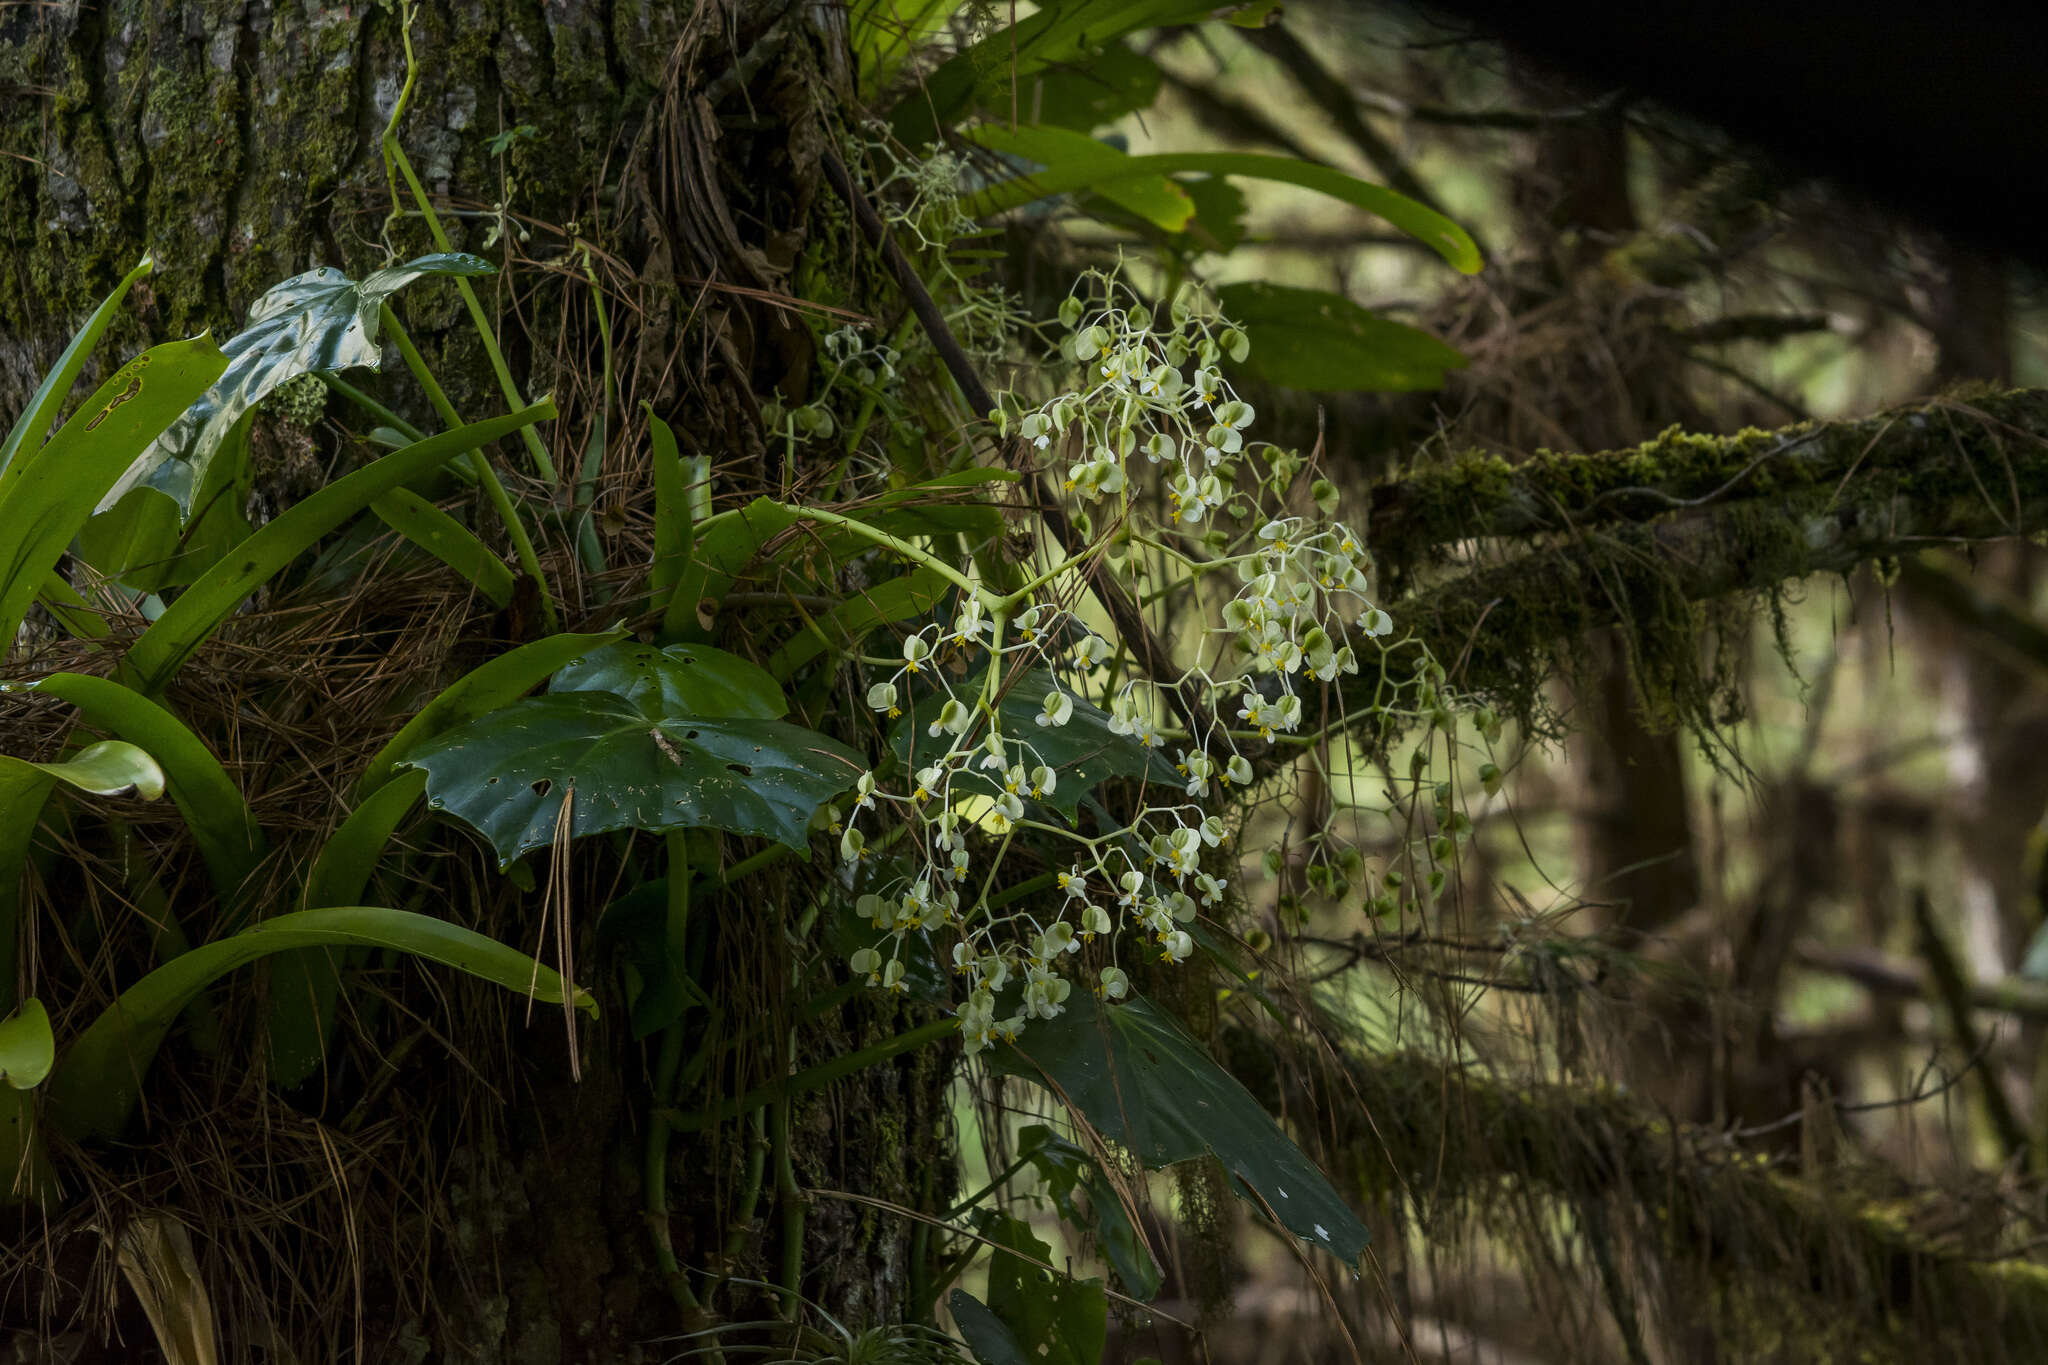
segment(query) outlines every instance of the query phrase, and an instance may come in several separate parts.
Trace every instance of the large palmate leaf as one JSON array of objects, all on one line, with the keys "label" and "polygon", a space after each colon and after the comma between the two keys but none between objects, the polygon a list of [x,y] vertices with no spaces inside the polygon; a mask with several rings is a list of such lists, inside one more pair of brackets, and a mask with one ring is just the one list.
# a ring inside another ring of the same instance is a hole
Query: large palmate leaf
[{"label": "large palmate leaf", "polygon": [[598,633],[553,635],[519,646],[484,663],[448,686],[408,721],[371,759],[358,781],[358,791],[365,795],[388,781],[396,764],[429,740],[523,696],[542,681],[594,648],[623,638],[623,628]]},{"label": "large palmate leaf", "polygon": [[478,256],[442,252],[372,273],[358,283],[332,267],[320,267],[276,284],[251,306],[244,330],[221,347],[229,362],[217,382],[142,454],[95,509],[105,513],[133,488],[148,488],[175,501],[182,516],[189,516],[211,460],[241,418],[283,383],[298,376],[380,365],[379,310],[385,301],[408,284],[427,276],[473,276],[492,273],[495,268]]},{"label": "large palmate leaf", "polygon": [[1014,1362],[1030,1362],[1034,1365],[1100,1365],[1106,1343],[1107,1299],[1100,1279],[1076,1280],[1046,1268],[1051,1262],[1051,1249],[1022,1221],[1005,1214],[985,1212],[977,1220],[977,1230],[997,1247],[990,1265],[986,1306],[963,1291],[955,1291],[948,1303],[972,1350],[987,1365],[1010,1365]]},{"label": "large palmate leaf", "polygon": [[[1434,249],[1444,260],[1463,273],[1476,273],[1483,263],[1476,245],[1464,229],[1443,215],[1396,192],[1326,166],[1278,155],[1241,152],[1193,152],[1131,156],[1096,142],[1088,149],[1078,147],[1035,173],[999,183],[973,196],[963,207],[971,216],[981,217],[1055,194],[1085,189],[1104,195],[1109,187],[1140,178],[1189,173],[1255,178],[1293,184],[1340,200],[1370,212]],[[971,132],[971,140],[1001,153],[1036,139],[1043,130],[983,124]]]},{"label": "large palmate leaf", "polygon": [[[1043,803],[1075,819],[1082,798],[1104,781],[1118,777],[1181,788],[1187,780],[1160,751],[1149,749],[1131,737],[1111,732],[1109,713],[1076,695],[1070,720],[1061,728],[1037,725],[1048,690],[1057,685],[1049,671],[1035,668],[1014,679],[996,707],[1006,739],[1024,745],[1035,763],[1053,768],[1058,785]],[[929,694],[914,700],[889,735],[890,748],[900,762],[914,770],[942,750],[949,737],[933,738],[926,731],[944,703],[944,694]],[[1002,793],[993,775],[973,766],[954,775],[955,793],[996,796]],[[982,686],[982,673],[953,684],[953,693],[967,700],[978,695]]]},{"label": "large palmate leaf", "polygon": [[662,648],[627,640],[596,647],[559,670],[550,681],[548,692],[609,692],[652,714],[774,720],[788,713],[788,703],[775,679],[761,667],[732,654],[705,646],[681,644]]},{"label": "large palmate leaf", "polygon": [[[464,821],[490,841],[503,866],[553,841],[565,801],[572,796],[572,836],[629,828],[660,832],[701,826],[766,837],[802,851],[811,819],[823,801],[850,786],[866,766],[856,752],[821,734],[771,718],[787,710],[779,687],[755,666],[707,647],[671,646],[667,651],[623,643],[596,650],[558,676],[550,693],[505,705],[413,749],[402,764],[427,770],[429,805]],[[626,690],[574,690],[590,681]]]},{"label": "large palmate leaf", "polygon": [[1164,1012],[1142,999],[1106,1006],[1077,991],[1062,1016],[1033,1023],[1018,1043],[1000,1046],[991,1055],[997,1071],[1048,1082],[1104,1136],[1122,1145],[1148,1167],[1157,1168],[1213,1153],[1260,1207],[1309,1244],[1331,1252],[1347,1265],[1355,1263],[1370,1240],[1363,1224],[1328,1181],[1252,1097]]},{"label": "large palmate leaf", "polygon": [[1418,329],[1380,317],[1339,294],[1254,281],[1220,287],[1216,294],[1224,315],[1240,326],[1252,343],[1249,358],[1237,367],[1241,373],[1281,386],[1307,390],[1385,392],[1433,389],[1442,385],[1446,371],[1466,365],[1466,358],[1457,350]]},{"label": "large palmate leaf", "polygon": [[121,741],[104,741],[86,747],[66,761],[44,764],[0,755],[0,1011],[11,1006],[14,992],[17,939],[16,925],[22,879],[34,835],[47,799],[59,783],[90,794],[113,795],[130,792],[148,801],[163,795],[166,775],[153,758],[137,745]]},{"label": "large palmate leaf", "polygon": [[274,917],[232,936],[199,946],[165,963],[125,990],[67,1049],[48,1084],[48,1113],[56,1129],[72,1137],[117,1135],[132,1110],[143,1076],[177,1015],[217,978],[240,966],[291,949],[357,945],[389,950],[452,967],[548,1004],[571,1003],[594,1016],[597,1007],[587,992],[568,986],[556,972],[515,949],[440,918],[382,907],[346,906],[301,911]]},{"label": "large palmate leaf", "polygon": [[155,346],[130,360],[84,402],[41,450],[14,463],[18,474],[0,485],[0,649],[13,641],[27,607],[87,519],[95,502],[147,446],[221,374],[226,358],[208,337]]}]

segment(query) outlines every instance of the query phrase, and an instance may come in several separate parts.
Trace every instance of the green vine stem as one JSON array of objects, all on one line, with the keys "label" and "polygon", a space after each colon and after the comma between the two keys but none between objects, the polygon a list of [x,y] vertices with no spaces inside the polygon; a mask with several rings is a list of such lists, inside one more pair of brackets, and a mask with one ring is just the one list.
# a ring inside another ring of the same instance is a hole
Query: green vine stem
[{"label": "green vine stem", "polygon": [[[480,451],[476,453],[474,469],[507,534],[523,571],[534,579],[546,629],[550,634],[560,630],[552,592],[532,542],[511,499],[489,461]],[[381,322],[444,424],[452,429],[464,424],[389,304],[384,304],[381,313]]]},{"label": "green vine stem", "polygon": [[[454,250],[426,191],[399,144],[396,133],[408,105],[417,80],[417,62],[409,34],[417,6],[406,0],[400,19],[406,77],[381,137],[381,149],[394,211],[386,220],[387,246],[390,227],[400,212],[396,176],[403,176],[438,251]],[[505,400],[514,410],[526,406],[481,303],[467,279],[458,276],[453,279],[485,349]],[[535,432],[529,426],[520,433],[537,473],[553,488],[558,482],[558,472]]]}]

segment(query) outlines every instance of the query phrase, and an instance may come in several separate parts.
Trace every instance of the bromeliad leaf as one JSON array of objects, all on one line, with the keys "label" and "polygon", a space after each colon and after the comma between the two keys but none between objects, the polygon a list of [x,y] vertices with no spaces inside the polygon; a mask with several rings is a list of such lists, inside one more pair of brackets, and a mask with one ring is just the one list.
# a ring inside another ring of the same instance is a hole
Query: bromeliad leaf
[{"label": "bromeliad leaf", "polygon": [[82,404],[38,453],[16,457],[0,487],[0,641],[12,642],[28,605],[87,519],[95,501],[148,446],[221,374],[226,359],[209,337],[162,344],[132,358]]},{"label": "bromeliad leaf", "polygon": [[30,996],[12,1017],[0,1022],[0,1080],[15,1090],[33,1089],[47,1077],[54,1062],[54,1040],[47,1012],[40,1000]]},{"label": "bromeliad leaf", "polygon": [[[768,717],[787,709],[778,688],[753,665],[705,647],[653,648],[621,645],[597,651],[557,677],[554,691],[499,708],[414,749],[403,762],[427,771],[429,806],[463,820],[491,842],[502,867],[553,840],[565,801],[570,801],[573,837],[630,827],[657,833],[698,826],[767,837],[802,851],[811,819],[823,802],[852,784],[866,766],[856,752],[816,732]],[[627,691],[577,690],[592,679]],[[754,692],[741,690],[754,673]]]},{"label": "bromeliad leaf", "polygon": [[370,274],[358,283],[333,267],[320,267],[275,285],[252,305],[245,329],[220,348],[229,361],[221,378],[137,459],[95,509],[106,513],[132,488],[149,488],[176,501],[181,516],[189,516],[212,457],[239,420],[281,384],[300,375],[379,366],[379,312],[383,303],[406,285],[430,275],[475,276],[494,272],[484,259],[464,253],[438,253]]},{"label": "bromeliad leaf", "polygon": [[1370,1240],[1363,1224],[1320,1172],[1248,1093],[1164,1012],[1141,998],[1109,1007],[1077,991],[1063,1014],[1053,1020],[1033,1022],[1022,1043],[1002,1046],[991,1053],[997,1071],[1048,1082],[1102,1134],[1126,1148],[1150,1169],[1213,1153],[1256,1201],[1305,1242],[1333,1253],[1347,1265],[1354,1264]]},{"label": "bromeliad leaf", "polygon": [[1422,331],[1379,317],[1340,294],[1248,281],[1219,288],[1216,295],[1223,313],[1243,328],[1252,345],[1248,359],[1237,367],[1243,373],[1274,384],[1303,390],[1390,392],[1440,388],[1447,371],[1467,364],[1462,353]]},{"label": "bromeliad leaf", "polygon": [[44,764],[0,755],[0,1010],[12,1004],[18,937],[16,929],[21,883],[33,838],[49,795],[60,783],[94,795],[114,795],[129,791],[149,801],[164,794],[165,773],[148,753],[131,743],[115,740],[91,744],[66,761]]},{"label": "bromeliad leaf", "polygon": [[[1070,718],[1063,727],[1040,726],[1046,695],[1058,684],[1047,670],[1035,669],[1017,677],[996,707],[1005,736],[1026,745],[1036,762],[1056,772],[1059,785],[1041,801],[1071,819],[1077,816],[1081,799],[1104,781],[1117,777],[1180,788],[1187,781],[1160,752],[1112,731],[1109,713],[1075,695]],[[939,746],[926,732],[945,700],[943,693],[918,698],[890,733],[889,744],[896,758],[910,770],[931,759],[919,759],[926,746]],[[994,776],[978,768],[963,769],[952,779],[957,793],[998,796],[1003,793]],[[977,673],[953,688],[962,697],[978,696],[982,675]]]},{"label": "bromeliad leaf", "polygon": [[461,926],[431,916],[376,906],[346,906],[308,910],[277,916],[227,938],[215,940],[177,956],[129,987],[69,1046],[49,1085],[49,1114],[57,1130],[73,1137],[117,1135],[139,1095],[140,1081],[178,1014],[217,978],[242,965],[291,949],[358,946],[389,950],[449,966],[551,1005],[569,1003],[595,1017],[598,1008],[590,995],[524,953]]}]

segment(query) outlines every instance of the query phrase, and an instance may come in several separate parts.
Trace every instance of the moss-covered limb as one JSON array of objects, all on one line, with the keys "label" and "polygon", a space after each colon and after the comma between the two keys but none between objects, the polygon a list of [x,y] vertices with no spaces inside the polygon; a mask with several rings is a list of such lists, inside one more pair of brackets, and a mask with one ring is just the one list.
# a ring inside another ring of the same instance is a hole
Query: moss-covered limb
[{"label": "moss-covered limb", "polygon": [[1465,540],[1593,530],[1657,518],[1674,510],[1753,499],[1776,499],[1881,477],[1927,477],[2009,502],[2005,465],[2048,436],[2048,391],[2021,390],[1960,400],[1942,399],[1855,421],[1816,423],[1722,435],[1694,435],[1673,429],[1635,448],[1587,454],[1540,453],[1521,463],[1474,451],[1379,487],[1373,494],[1369,526],[1374,552],[1390,567],[1403,568],[1428,558],[1431,550]]},{"label": "moss-covered limb", "polygon": [[[1802,943],[1793,953],[1800,966],[1853,981],[1875,994],[1897,998],[1924,999],[1930,994],[1930,984],[1923,966],[1866,949],[1826,947]],[[1974,1009],[2007,1014],[2027,1022],[2048,1023],[2048,984],[2014,977],[1995,982],[1971,982],[1966,985],[1968,1003]]]},{"label": "moss-covered limb", "polygon": [[1226,1027],[1222,1039],[1229,1068],[1267,1104],[1309,1115],[1366,1204],[1404,1203],[1433,1243],[1468,1227],[1512,1244],[1514,1235],[1558,1237],[1556,1220],[1531,1227],[1530,1193],[1626,1219],[1633,1233],[1620,1245],[1657,1263],[1648,1279],[1716,1311],[1785,1313],[1784,1330],[1830,1327],[1856,1336],[1869,1356],[1812,1353],[1768,1358],[1923,1359],[1937,1342],[1953,1360],[2038,1360],[2048,1353],[2048,1268],[2020,1260],[1995,1260],[1996,1227],[1965,1227],[1979,1242],[1969,1248],[1935,1241],[1912,1230],[1910,1214],[1928,1210],[1810,1186],[1730,1150],[1719,1134],[1664,1122],[1610,1087],[1522,1083],[1418,1053],[1344,1055],[1319,1101],[1288,1080],[1301,1075],[1263,1034]]},{"label": "moss-covered limb", "polygon": [[[2048,522],[2048,394],[2028,392],[1968,407],[1932,405],[1865,422],[1812,429],[1813,442],[1845,467],[1831,478],[1785,479],[1773,493],[1669,511],[1654,521],[1620,521],[1431,585],[1387,605],[1399,630],[1411,632],[1451,673],[1453,682],[1526,716],[1559,657],[1594,627],[1619,626],[1647,700],[1676,719],[1705,719],[1710,701],[1700,675],[1699,644],[1705,625],[1698,603],[1769,589],[1815,574],[1844,572],[1866,561],[1915,552],[1935,542],[1978,540],[2033,533]],[[1345,711],[1369,704],[1380,684],[1372,642],[1353,641],[1367,666],[1363,677],[1346,679],[1342,700]],[[1723,462],[1739,458],[1743,439],[1666,437],[1661,444],[1692,441]]]}]

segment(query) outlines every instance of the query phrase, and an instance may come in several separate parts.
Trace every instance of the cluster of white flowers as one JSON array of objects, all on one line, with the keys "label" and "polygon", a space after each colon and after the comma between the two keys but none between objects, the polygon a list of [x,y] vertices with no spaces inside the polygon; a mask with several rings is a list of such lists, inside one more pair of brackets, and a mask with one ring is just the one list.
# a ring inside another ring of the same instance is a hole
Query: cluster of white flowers
[{"label": "cluster of white flowers", "polygon": [[[882,988],[907,990],[905,950],[921,938],[965,980],[958,1013],[969,1054],[1061,1013],[1072,990],[1067,961],[1097,944],[1093,990],[1114,1001],[1130,991],[1118,951],[1139,939],[1167,963],[1189,957],[1198,913],[1221,902],[1227,883],[1202,864],[1228,835],[1216,798],[1255,776],[1238,740],[1269,740],[1302,724],[1302,681],[1327,682],[1359,668],[1347,634],[1383,635],[1392,624],[1369,600],[1364,548],[1349,527],[1327,518],[1335,499],[1315,490],[1321,517],[1251,515],[1258,504],[1283,506],[1300,461],[1268,454],[1269,476],[1254,475],[1245,435],[1255,417],[1218,368],[1248,355],[1249,339],[1186,292],[1163,327],[1110,276],[1093,276],[1103,299],[1092,309],[1077,296],[1062,308],[1064,358],[1081,367],[1082,383],[1031,410],[998,418],[1066,466],[1065,490],[1083,507],[1075,519],[1093,534],[1086,507],[1114,498],[1109,514],[1129,538],[1133,509],[1165,498],[1165,536],[1198,540],[1213,556],[1203,569],[1229,569],[1240,586],[1208,633],[1218,657],[1179,680],[1201,688],[1217,721],[1207,736],[1178,733],[1145,683],[1116,684],[1105,666],[1115,651],[1062,605],[962,586],[955,615],[910,634],[867,693],[867,705],[890,721],[917,707],[917,750],[899,791],[863,775],[842,827],[840,855],[864,888],[858,911],[882,937],[852,954],[852,968]],[[1060,767],[1044,748],[1083,706],[1102,705],[1109,731],[1161,756],[1173,744],[1180,785],[1147,784],[1148,803],[1122,828],[1083,836],[1055,813]],[[1079,852],[1038,896],[997,887],[996,870],[1020,833],[1044,855],[1064,841]],[[1027,727],[999,692],[1005,678],[1046,687]],[[1036,582],[1046,585],[1112,545],[1109,536]],[[884,832],[908,835],[909,852],[886,849]],[[1219,715],[1234,700],[1238,727]]]}]

